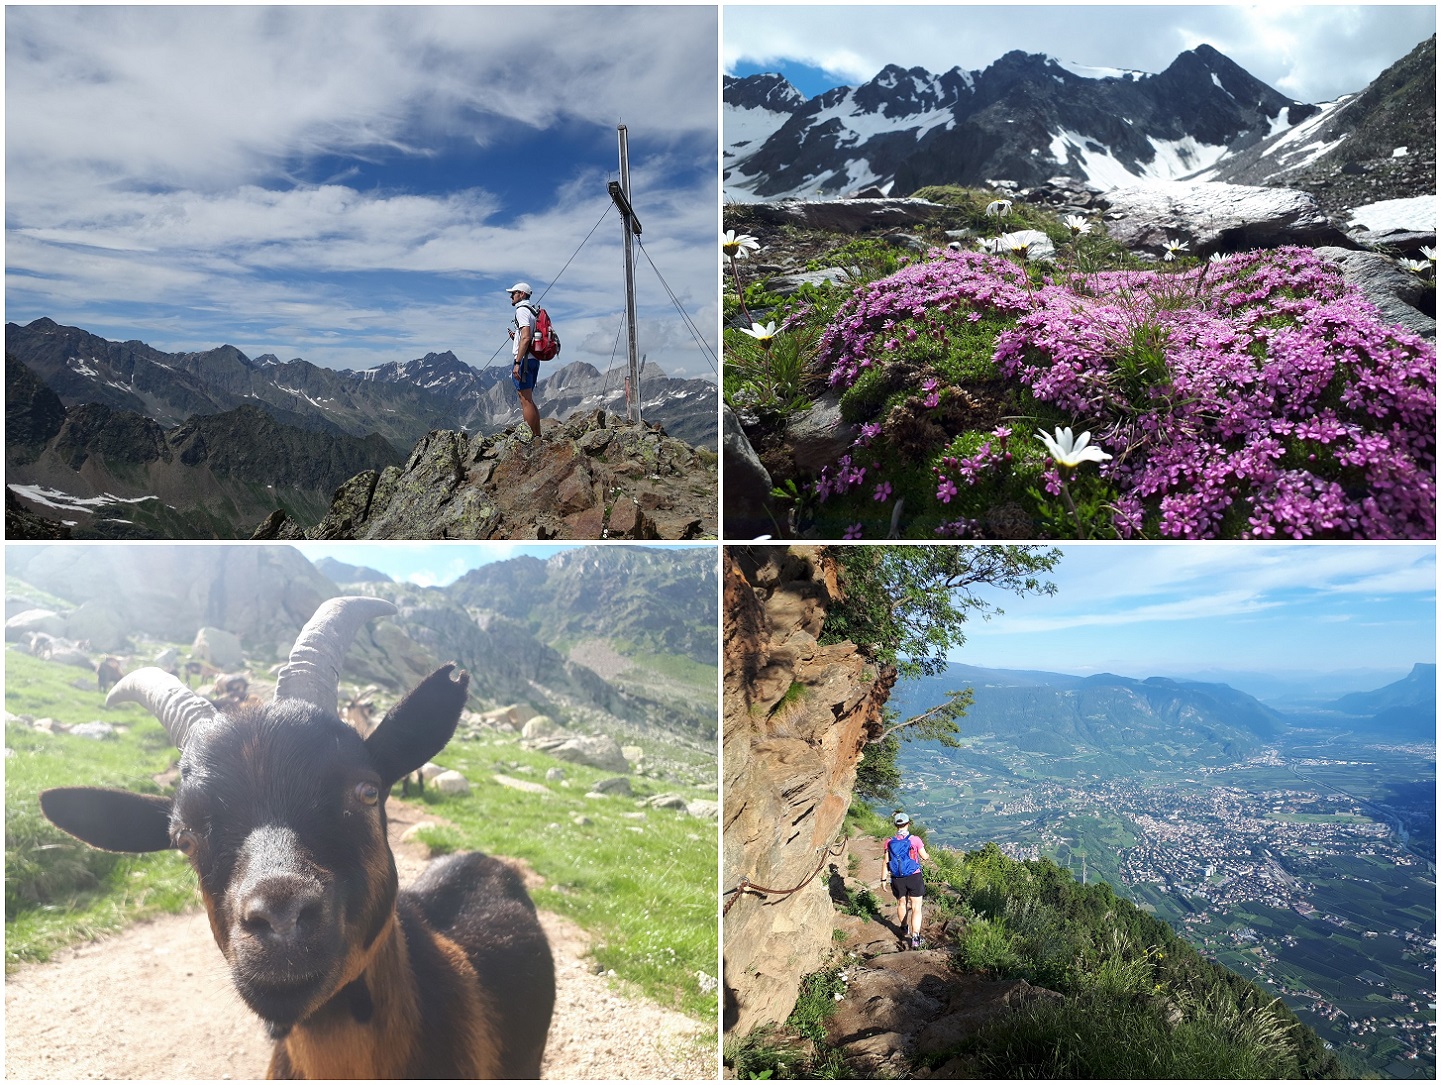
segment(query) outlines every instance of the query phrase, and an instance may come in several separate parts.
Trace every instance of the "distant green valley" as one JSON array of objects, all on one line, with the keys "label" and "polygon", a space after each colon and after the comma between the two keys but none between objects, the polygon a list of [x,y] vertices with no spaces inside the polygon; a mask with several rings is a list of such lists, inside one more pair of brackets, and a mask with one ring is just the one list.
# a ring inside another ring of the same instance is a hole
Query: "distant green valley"
[{"label": "distant green valley", "polygon": [[[902,744],[902,802],[940,844],[971,850],[992,842],[1013,859],[1050,858],[1088,884],[1100,881],[1172,926],[1204,954],[1279,996],[1360,1072],[1394,1078],[1435,1077],[1435,812],[1434,669],[1372,694],[1352,695],[1323,712],[1279,712],[1226,685],[982,670],[953,665],[945,675],[897,685],[891,705],[903,719],[944,700],[947,690],[973,687],[976,701],[961,725],[961,749],[925,742]],[[1430,718],[1430,741],[1416,737]]]}]

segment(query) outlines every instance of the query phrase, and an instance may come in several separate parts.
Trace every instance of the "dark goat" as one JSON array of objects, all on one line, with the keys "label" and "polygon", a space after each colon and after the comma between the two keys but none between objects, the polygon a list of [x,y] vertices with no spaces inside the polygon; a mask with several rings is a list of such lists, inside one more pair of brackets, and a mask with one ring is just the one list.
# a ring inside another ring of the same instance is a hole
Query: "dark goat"
[{"label": "dark goat", "polygon": [[120,662],[113,657],[107,657],[102,660],[97,669],[98,691],[105,692],[120,680],[123,674]]},{"label": "dark goat", "polygon": [[465,700],[469,676],[447,663],[397,703],[366,740],[340,721],[335,709],[339,667],[351,639],[366,620],[395,611],[383,600],[347,597],[324,604],[299,637],[279,680],[274,703],[220,712],[176,678],[154,667],[132,672],[113,689],[106,703],[136,700],[158,716],[181,751],[179,781],[173,798],[94,788],[59,788],[41,793],[42,810],[55,824],[95,847],[115,851],[182,850],[197,873],[212,930],[241,998],[263,1019],[276,1043],[268,1072],[274,1078],[538,1078],[554,1000],[554,969],[548,945],[517,874],[495,859],[471,852],[436,860],[409,890],[400,892],[386,833],[386,800],[393,783],[435,754],[451,739]]}]

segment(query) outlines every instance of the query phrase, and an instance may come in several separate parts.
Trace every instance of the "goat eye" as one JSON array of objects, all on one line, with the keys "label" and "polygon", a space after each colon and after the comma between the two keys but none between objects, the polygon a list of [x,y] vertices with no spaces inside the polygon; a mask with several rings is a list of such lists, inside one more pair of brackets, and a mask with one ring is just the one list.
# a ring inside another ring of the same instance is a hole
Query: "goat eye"
[{"label": "goat eye", "polygon": [[379,790],[378,786],[370,782],[363,782],[356,785],[355,792],[360,801],[367,805],[372,806],[378,802],[379,794]]},{"label": "goat eye", "polygon": [[195,833],[189,830],[181,830],[175,836],[175,846],[188,858],[193,856],[198,846],[198,839]]}]

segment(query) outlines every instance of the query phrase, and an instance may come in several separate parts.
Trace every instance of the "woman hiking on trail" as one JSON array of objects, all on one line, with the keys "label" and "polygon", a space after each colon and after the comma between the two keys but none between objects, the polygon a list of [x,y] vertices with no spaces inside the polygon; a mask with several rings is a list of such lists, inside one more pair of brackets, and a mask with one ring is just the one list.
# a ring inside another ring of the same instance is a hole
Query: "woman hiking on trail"
[{"label": "woman hiking on trail", "polygon": [[910,833],[910,818],[904,812],[897,812],[894,817],[897,834],[886,841],[883,862],[882,885],[890,885],[897,902],[897,920],[903,944],[908,942],[910,948],[917,949],[921,947],[922,904],[924,886],[921,870],[921,861],[930,859],[922,840]]}]

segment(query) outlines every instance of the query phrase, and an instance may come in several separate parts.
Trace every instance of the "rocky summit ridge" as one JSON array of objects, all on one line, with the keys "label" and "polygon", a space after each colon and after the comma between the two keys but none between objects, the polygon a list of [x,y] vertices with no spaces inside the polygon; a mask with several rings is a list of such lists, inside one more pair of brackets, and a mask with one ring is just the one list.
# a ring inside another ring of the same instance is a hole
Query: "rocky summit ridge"
[{"label": "rocky summit ridge", "polygon": [[433,431],[418,442],[403,465],[358,473],[337,489],[330,509],[318,523],[304,525],[279,509],[254,531],[254,539],[703,539],[717,536],[717,458],[673,438],[655,423],[631,423],[600,410],[573,415],[564,422],[544,418],[542,437],[523,442],[512,432],[486,436],[448,430]]}]

